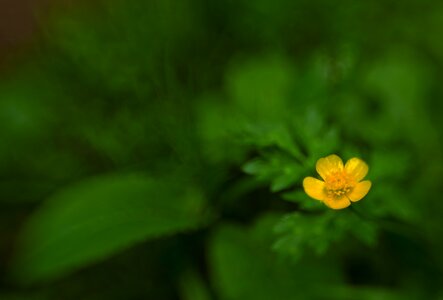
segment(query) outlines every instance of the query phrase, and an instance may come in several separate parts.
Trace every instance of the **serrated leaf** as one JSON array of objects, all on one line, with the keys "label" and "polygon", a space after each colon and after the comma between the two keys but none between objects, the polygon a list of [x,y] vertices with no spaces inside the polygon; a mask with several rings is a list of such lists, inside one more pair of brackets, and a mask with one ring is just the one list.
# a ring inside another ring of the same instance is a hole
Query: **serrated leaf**
[{"label": "serrated leaf", "polygon": [[305,157],[302,152],[299,146],[295,141],[290,131],[287,126],[280,122],[275,123],[271,122],[269,123],[251,123],[245,128],[245,132],[246,138],[244,142],[248,144],[251,144],[259,148],[262,148],[275,146],[288,153],[298,160],[302,161]]},{"label": "serrated leaf", "polygon": [[369,245],[373,245],[376,240],[376,229],[374,225],[360,218],[351,211],[346,211],[338,212],[329,210],[320,215],[307,215],[296,212],[285,216],[276,224],[275,229],[276,233],[280,234],[280,238],[276,242],[273,247],[277,252],[289,255],[296,260],[302,257],[302,253],[309,252],[313,249],[318,254],[324,254],[331,243],[343,238],[347,232],[351,232],[358,238]]},{"label": "serrated leaf", "polygon": [[271,191],[274,192],[278,192],[288,188],[299,181],[300,181],[304,170],[302,166],[290,156],[279,151],[268,153],[263,153],[262,157],[251,160],[243,166],[243,171],[248,174],[253,175],[260,181],[269,182]]},{"label": "serrated leaf", "polygon": [[142,241],[195,228],[202,222],[202,210],[204,203],[201,193],[194,189],[174,181],[138,175],[107,175],[88,180],[61,190],[45,203],[30,219],[25,226],[22,235],[15,270],[18,279],[25,281],[37,281],[55,278],[102,259]]},{"label": "serrated leaf", "polygon": [[326,210],[326,207],[321,201],[315,200],[309,197],[304,191],[300,189],[301,190],[296,190],[287,192],[283,194],[282,193],[282,198],[287,201],[297,203],[299,204],[301,208],[308,210]]},{"label": "serrated leaf", "polygon": [[298,177],[293,176],[285,174],[283,174],[274,179],[271,185],[271,191],[274,192],[278,192],[283,190],[289,187],[298,181]]},{"label": "serrated leaf", "polygon": [[242,169],[243,169],[244,172],[251,175],[255,175],[260,173],[266,166],[266,164],[263,160],[259,159],[253,159],[245,164]]},{"label": "serrated leaf", "polygon": [[321,254],[325,253],[330,243],[342,237],[344,233],[344,229],[340,226],[343,219],[347,217],[347,214],[337,214],[332,211],[327,211],[320,215],[305,215],[297,212],[284,216],[275,226],[275,232],[281,236],[273,246],[274,250],[283,254],[294,255],[293,259],[300,258],[302,253],[306,251],[310,252],[309,248],[314,249],[316,253]]},{"label": "serrated leaf", "polygon": [[310,261],[306,260],[296,264],[291,264],[281,259],[270,249],[271,245],[269,238],[272,234],[272,226],[275,222],[275,216],[268,216],[264,215],[252,228],[242,227],[234,225],[224,225],[216,231],[210,242],[209,255],[212,282],[221,299],[229,299],[233,300],[248,299],[264,300],[273,299],[299,299],[310,298],[318,299],[314,297],[309,297],[311,293],[315,293],[316,287],[320,284],[326,288],[337,283],[341,282],[342,278],[339,270],[330,266],[336,262],[331,260],[325,261],[318,260]]}]

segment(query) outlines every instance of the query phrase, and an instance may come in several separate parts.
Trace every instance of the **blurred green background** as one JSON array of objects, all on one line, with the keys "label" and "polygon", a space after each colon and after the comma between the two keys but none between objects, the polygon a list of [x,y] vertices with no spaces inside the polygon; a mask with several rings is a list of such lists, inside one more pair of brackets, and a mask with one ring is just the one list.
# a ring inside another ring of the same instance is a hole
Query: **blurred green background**
[{"label": "blurred green background", "polygon": [[[18,2],[6,1],[2,8],[0,27],[0,170],[0,300],[136,299],[226,300],[357,299],[443,299],[443,149],[441,144],[443,124],[443,1],[216,0],[112,0],[30,4],[22,11]],[[368,178],[374,183],[367,197],[346,210],[334,211],[304,195],[301,183],[304,176],[314,176],[316,159],[334,153],[346,159],[360,156],[370,167]]]}]

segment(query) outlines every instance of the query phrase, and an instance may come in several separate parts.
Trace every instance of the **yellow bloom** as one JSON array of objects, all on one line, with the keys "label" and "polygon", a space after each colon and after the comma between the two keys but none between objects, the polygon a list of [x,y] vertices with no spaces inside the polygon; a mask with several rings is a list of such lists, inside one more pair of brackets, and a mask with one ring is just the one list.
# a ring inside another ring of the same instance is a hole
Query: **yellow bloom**
[{"label": "yellow bloom", "polygon": [[311,177],[304,178],[303,185],[306,194],[312,198],[323,202],[329,207],[333,209],[342,209],[348,207],[353,202],[359,201],[367,194],[371,187],[371,183],[369,180],[361,181],[368,172],[368,167],[365,162],[358,158],[350,158],[344,166],[342,160],[338,155],[333,154],[318,160],[316,164],[316,170],[324,181]]}]

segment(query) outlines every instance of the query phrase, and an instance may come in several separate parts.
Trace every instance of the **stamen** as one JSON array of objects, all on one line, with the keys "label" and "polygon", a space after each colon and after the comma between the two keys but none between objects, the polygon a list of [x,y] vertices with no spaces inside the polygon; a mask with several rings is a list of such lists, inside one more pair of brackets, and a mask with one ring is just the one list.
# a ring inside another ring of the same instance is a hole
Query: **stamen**
[{"label": "stamen", "polygon": [[337,172],[330,175],[325,181],[325,192],[328,197],[340,198],[348,194],[354,189],[355,183],[353,179],[348,176],[345,172]]}]

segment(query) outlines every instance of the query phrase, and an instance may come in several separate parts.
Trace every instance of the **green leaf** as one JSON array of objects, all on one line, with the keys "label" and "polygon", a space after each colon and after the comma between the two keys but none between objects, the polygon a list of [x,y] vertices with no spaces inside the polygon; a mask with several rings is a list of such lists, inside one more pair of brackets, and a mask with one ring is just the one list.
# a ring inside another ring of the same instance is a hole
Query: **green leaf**
[{"label": "green leaf", "polygon": [[312,250],[319,255],[323,255],[334,242],[345,239],[348,232],[353,234],[357,238],[368,245],[374,245],[377,240],[377,231],[376,224],[363,219],[350,210],[340,211],[327,210],[321,214],[316,214],[308,215],[297,212],[284,216],[275,227],[275,231],[281,236],[274,244],[274,248],[277,252],[288,255],[295,260],[299,259],[308,252],[312,252]]},{"label": "green leaf", "polygon": [[243,171],[248,174],[253,175],[260,181],[269,182],[271,191],[274,192],[278,192],[290,187],[301,180],[304,170],[302,166],[291,156],[281,151],[274,151],[270,153],[263,153],[262,157],[252,159],[243,166]]},{"label": "green leaf", "polygon": [[250,175],[257,175],[259,174],[267,167],[266,162],[261,159],[259,159],[255,158],[255,159],[248,161],[242,168],[244,172]]},{"label": "green leaf", "polygon": [[310,210],[317,211],[326,210],[327,208],[321,201],[315,200],[311,198],[303,191],[298,189],[299,190],[290,191],[283,194],[282,195],[282,199],[291,202],[297,203],[301,206],[300,207],[306,210]]},{"label": "green leaf", "polygon": [[278,192],[283,190],[289,187],[297,182],[299,178],[298,174],[291,174],[291,170],[288,174],[283,174],[279,176],[274,179],[271,185],[271,191],[274,192]]},{"label": "green leaf", "polygon": [[204,214],[202,209],[204,204],[203,197],[199,191],[171,179],[167,180],[132,174],[133,175],[110,175],[98,177],[61,190],[48,201],[30,218],[23,231],[15,270],[18,279],[26,282],[50,279],[64,275],[98,260],[104,259],[115,253],[142,241],[195,228],[202,223]]},{"label": "green leaf", "polygon": [[327,288],[342,281],[342,275],[338,268],[333,267],[336,262],[330,258],[323,260],[319,259],[311,260],[307,259],[294,265],[284,260],[271,250],[272,226],[280,216],[265,215],[251,228],[234,225],[225,225],[217,230],[210,242],[209,253],[211,277],[215,290],[221,299],[237,300],[244,299],[266,300],[273,299],[318,299],[310,296],[316,293],[316,288],[320,285]]},{"label": "green leaf", "polygon": [[275,123],[263,123],[259,124],[255,123],[249,123],[244,129],[244,133],[245,137],[244,142],[252,145],[260,149],[268,147],[277,147],[282,150],[288,153],[296,159],[303,161],[305,158],[295,140],[292,132],[288,127],[280,122]]}]

